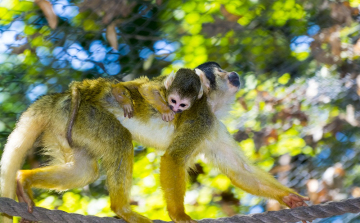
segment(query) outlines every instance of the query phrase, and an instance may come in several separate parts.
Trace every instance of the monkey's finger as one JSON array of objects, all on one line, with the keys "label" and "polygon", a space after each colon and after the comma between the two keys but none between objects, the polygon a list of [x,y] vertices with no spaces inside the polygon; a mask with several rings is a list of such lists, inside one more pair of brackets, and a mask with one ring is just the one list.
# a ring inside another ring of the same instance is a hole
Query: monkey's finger
[{"label": "monkey's finger", "polygon": [[168,121],[171,121],[173,118],[170,113],[168,116]]},{"label": "monkey's finger", "polygon": [[162,115],[162,120],[168,122],[167,117],[167,115],[165,114]]},{"label": "monkey's finger", "polygon": [[301,202],[299,202],[297,203],[301,205],[299,206],[308,206],[308,204],[303,201]]},{"label": "monkey's finger", "polygon": [[128,109],[128,117],[131,118],[133,117],[133,110],[132,106],[129,106]]},{"label": "monkey's finger", "polygon": [[308,197],[303,197],[293,194],[288,195],[291,196],[292,199],[298,201],[303,201],[301,202],[305,201],[309,201],[311,199]]},{"label": "monkey's finger", "polygon": [[131,118],[132,116],[132,110],[129,106],[125,106],[123,107],[124,113],[124,117],[126,117]]}]

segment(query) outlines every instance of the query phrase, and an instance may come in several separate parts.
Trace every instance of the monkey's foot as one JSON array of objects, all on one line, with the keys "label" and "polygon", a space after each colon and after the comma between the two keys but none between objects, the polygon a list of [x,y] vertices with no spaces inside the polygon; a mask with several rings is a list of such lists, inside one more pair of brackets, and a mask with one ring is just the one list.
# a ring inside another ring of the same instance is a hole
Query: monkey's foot
[{"label": "monkey's foot", "polygon": [[191,218],[191,217],[184,213],[174,215],[169,213],[170,218],[176,223],[196,223],[198,222],[192,219]]},{"label": "monkey's foot", "polygon": [[[305,202],[305,201],[309,201],[311,199],[307,197],[303,197],[295,194],[289,194],[289,195],[284,197],[283,200],[283,201],[288,207],[293,208],[304,206],[308,206]],[[301,222],[306,223],[306,221],[303,221]]]},{"label": "monkey's foot", "polygon": [[33,207],[35,206],[33,201],[31,197],[25,190],[22,184],[19,179],[17,179],[17,183],[16,194],[18,198],[19,202],[23,202],[27,203],[28,207],[28,212],[31,213],[33,212]]},{"label": "monkey's foot", "polygon": [[[16,192],[19,202],[23,202],[27,203],[28,207],[28,212],[31,213],[33,212],[33,207],[35,206],[33,201],[30,196],[25,190],[22,184],[18,178],[17,181],[17,185]],[[32,223],[32,221],[22,218],[21,219],[19,223]]]},{"label": "monkey's foot", "polygon": [[133,116],[133,106],[130,104],[124,104],[122,107],[122,108],[124,111],[124,117],[132,118]]},{"label": "monkey's foot", "polygon": [[170,110],[171,111],[162,113],[162,117],[163,121],[164,121],[168,122],[173,120],[174,118],[175,113],[174,112]]},{"label": "monkey's foot", "polygon": [[298,195],[294,194],[289,194],[289,195],[284,197],[283,200],[283,201],[288,207],[293,208],[304,206],[309,206],[304,202],[311,200],[307,197],[302,197]]},{"label": "monkey's foot", "polygon": [[152,223],[152,221],[144,216],[141,215],[131,210],[127,209],[125,210],[120,211],[122,212],[116,212],[116,214],[122,218],[127,222],[132,223]]}]

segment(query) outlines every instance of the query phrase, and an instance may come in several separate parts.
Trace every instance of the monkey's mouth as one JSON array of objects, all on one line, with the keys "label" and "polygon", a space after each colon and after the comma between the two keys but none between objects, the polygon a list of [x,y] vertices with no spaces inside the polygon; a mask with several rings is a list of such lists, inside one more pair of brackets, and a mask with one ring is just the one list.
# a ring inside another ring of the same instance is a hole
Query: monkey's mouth
[{"label": "monkey's mouth", "polygon": [[239,76],[236,72],[232,72],[228,75],[228,79],[231,85],[233,85],[235,87],[239,88],[240,86],[240,81]]},{"label": "monkey's mouth", "polygon": [[179,109],[176,111],[175,111],[173,106],[171,105],[169,105],[170,109],[174,112],[177,113],[181,113],[182,111],[183,110]]}]

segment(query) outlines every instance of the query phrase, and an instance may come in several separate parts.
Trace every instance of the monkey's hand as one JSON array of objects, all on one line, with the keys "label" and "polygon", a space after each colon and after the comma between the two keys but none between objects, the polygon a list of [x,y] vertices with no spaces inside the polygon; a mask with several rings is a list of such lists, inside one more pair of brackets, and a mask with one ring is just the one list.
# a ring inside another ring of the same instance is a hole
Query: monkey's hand
[{"label": "monkey's hand", "polygon": [[122,108],[124,111],[124,117],[132,118],[133,116],[133,108],[132,104],[124,104],[123,106],[122,104]]},{"label": "monkey's hand", "polygon": [[[309,200],[311,199],[307,197],[303,197],[292,193],[287,196],[283,197],[283,201],[289,208],[293,208],[305,206],[309,206],[304,202]],[[306,221],[301,221],[304,223],[306,223]]]},{"label": "monkey's hand", "polygon": [[[17,180],[17,185],[16,192],[19,202],[22,202],[27,203],[28,207],[28,212],[31,213],[33,212],[33,208],[35,205],[29,194],[26,192],[23,186],[19,180]],[[21,219],[20,223],[31,223],[31,221],[26,219],[21,218]]]},{"label": "monkey's hand", "polygon": [[169,111],[163,112],[162,115],[162,119],[167,122],[172,121],[174,118],[175,113],[171,110],[169,108]]}]

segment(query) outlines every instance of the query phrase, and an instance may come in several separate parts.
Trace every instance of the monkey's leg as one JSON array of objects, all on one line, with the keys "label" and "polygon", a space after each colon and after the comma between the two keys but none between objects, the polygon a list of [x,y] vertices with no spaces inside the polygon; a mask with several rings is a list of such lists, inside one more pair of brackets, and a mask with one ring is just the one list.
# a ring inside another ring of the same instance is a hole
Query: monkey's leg
[{"label": "monkey's leg", "polygon": [[176,126],[176,133],[169,147],[161,158],[160,169],[160,180],[161,186],[164,192],[164,196],[167,203],[167,208],[170,218],[177,223],[195,223],[196,221],[191,219],[191,217],[186,214],[184,208],[184,199],[186,188],[186,170],[189,159],[194,155],[202,137],[202,131],[197,128],[191,128],[194,126],[202,126],[197,122],[203,123],[202,117],[194,119],[193,122],[184,121],[180,120],[180,124]]},{"label": "monkey's leg", "polygon": [[160,180],[161,186],[164,192],[164,196],[167,204],[167,209],[170,217],[174,222],[189,223],[196,223],[196,221],[191,219],[192,218],[185,213],[184,204],[184,198],[186,190],[186,174],[185,163],[180,162],[172,157],[172,154],[167,153],[161,157],[160,170]]},{"label": "monkey's leg", "polygon": [[170,121],[174,119],[175,114],[168,106],[164,92],[164,90],[161,90],[161,86],[151,83],[147,83],[142,85],[138,88],[139,92],[146,101],[154,108],[161,113],[163,121]]},{"label": "monkey's leg", "polygon": [[112,145],[112,142],[109,142],[109,148],[113,148],[113,150],[109,149],[108,151],[114,151],[114,153],[109,152],[103,156],[102,161],[103,166],[106,170],[107,176],[107,182],[110,198],[111,204],[111,208],[117,215],[121,217],[125,220],[130,223],[151,223],[151,220],[133,211],[130,206],[130,195],[132,183],[132,178],[133,158],[134,154],[133,151],[133,147],[130,133],[126,129],[122,127],[125,131],[118,131],[123,133],[123,136],[118,136],[114,138],[115,144]]},{"label": "monkey's leg", "polygon": [[20,202],[26,202],[28,206],[28,211],[32,212],[34,204],[32,200],[32,193],[31,188],[39,188],[57,190],[61,191],[78,187],[82,187],[92,182],[99,177],[97,161],[88,155],[84,150],[74,149],[73,161],[68,163],[37,168],[32,170],[20,170],[17,174],[17,194]]},{"label": "monkey's leg", "polygon": [[302,206],[308,206],[305,202],[308,198],[299,195],[291,189],[278,182],[272,175],[250,163],[247,157],[245,157],[240,148],[235,141],[227,131],[223,123],[217,122],[217,126],[214,127],[213,133],[206,143],[205,153],[206,157],[219,167],[222,172],[228,176],[234,185],[254,195],[266,197],[274,199],[292,208]]},{"label": "monkey's leg", "polygon": [[101,160],[107,176],[107,182],[111,203],[111,209],[119,216],[131,223],[149,223],[152,221],[131,210],[130,203],[130,194],[132,183],[132,173],[134,154],[133,152],[132,137],[129,131],[121,125],[114,115],[110,113],[103,108],[94,104],[83,103],[80,106],[78,117],[74,126],[73,133],[74,145],[85,145],[89,154]]}]

